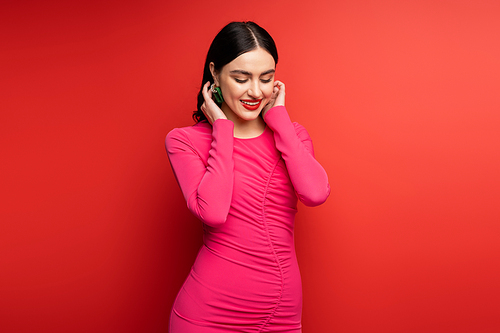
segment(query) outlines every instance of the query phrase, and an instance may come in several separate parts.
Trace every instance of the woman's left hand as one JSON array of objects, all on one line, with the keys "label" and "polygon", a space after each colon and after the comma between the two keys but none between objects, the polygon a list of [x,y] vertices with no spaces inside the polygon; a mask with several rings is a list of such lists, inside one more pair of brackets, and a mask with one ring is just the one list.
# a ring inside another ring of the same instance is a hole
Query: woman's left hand
[{"label": "woman's left hand", "polygon": [[274,82],[273,92],[271,98],[267,104],[264,107],[262,111],[262,115],[264,116],[267,111],[273,107],[276,106],[284,106],[285,104],[285,84],[278,80]]}]

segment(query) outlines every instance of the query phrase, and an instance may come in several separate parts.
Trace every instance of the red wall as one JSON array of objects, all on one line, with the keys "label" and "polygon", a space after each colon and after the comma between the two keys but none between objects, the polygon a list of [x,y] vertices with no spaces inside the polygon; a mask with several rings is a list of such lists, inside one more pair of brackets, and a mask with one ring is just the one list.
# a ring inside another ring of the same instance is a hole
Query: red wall
[{"label": "red wall", "polygon": [[0,155],[0,222],[0,332],[166,332],[169,312],[175,296],[194,259],[201,240],[201,225],[189,214],[172,173],[162,143],[170,128],[190,125],[205,54],[215,33],[230,20],[256,20],[274,36],[280,52],[277,77],[287,83],[287,106],[292,118],[306,126],[313,138],[317,156],[329,174],[333,192],[325,204],[317,208],[300,207],[296,225],[296,243],[304,284],[303,332],[500,332],[500,92],[500,3],[496,1],[255,1],[229,5],[215,1],[80,1],[3,1],[0,10]]}]

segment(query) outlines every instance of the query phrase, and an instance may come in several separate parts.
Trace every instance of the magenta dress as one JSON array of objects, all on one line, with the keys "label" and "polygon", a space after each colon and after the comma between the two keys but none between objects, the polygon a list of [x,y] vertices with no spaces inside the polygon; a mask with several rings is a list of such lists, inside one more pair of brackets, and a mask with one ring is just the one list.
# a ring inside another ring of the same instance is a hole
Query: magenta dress
[{"label": "magenta dress", "polygon": [[169,328],[171,333],[264,332],[301,332],[302,289],[301,280],[294,247],[294,221],[298,197],[305,205],[312,206],[322,204],[330,193],[327,174],[314,157],[312,142],[306,130],[300,124],[290,122],[285,106],[278,106],[269,110],[264,117],[267,127],[261,136],[248,139],[233,138],[233,122],[223,119],[216,120],[212,126],[205,121],[190,127],[174,129],[166,137],[166,148],[176,178],[189,208],[203,223],[204,232],[203,243],[193,266],[173,305]]}]

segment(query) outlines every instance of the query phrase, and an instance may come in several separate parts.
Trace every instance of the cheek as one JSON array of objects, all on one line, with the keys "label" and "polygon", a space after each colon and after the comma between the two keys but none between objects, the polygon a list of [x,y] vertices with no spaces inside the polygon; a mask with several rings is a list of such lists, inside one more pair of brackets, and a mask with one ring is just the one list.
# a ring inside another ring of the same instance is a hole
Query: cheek
[{"label": "cheek", "polygon": [[269,84],[264,88],[262,89],[263,95],[264,93],[265,98],[270,98],[272,95],[274,86],[273,84]]},{"label": "cheek", "polygon": [[230,83],[225,85],[223,95],[226,95],[228,99],[238,99],[244,92],[244,91],[240,86],[233,84]]}]

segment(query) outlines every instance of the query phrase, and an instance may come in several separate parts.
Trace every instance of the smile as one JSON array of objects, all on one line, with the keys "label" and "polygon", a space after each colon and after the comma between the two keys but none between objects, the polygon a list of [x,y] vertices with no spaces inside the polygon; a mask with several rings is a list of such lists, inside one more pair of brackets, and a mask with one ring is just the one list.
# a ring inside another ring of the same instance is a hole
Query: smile
[{"label": "smile", "polygon": [[262,101],[262,99],[258,100],[240,100],[240,101],[245,108],[249,110],[254,110],[258,109]]}]

